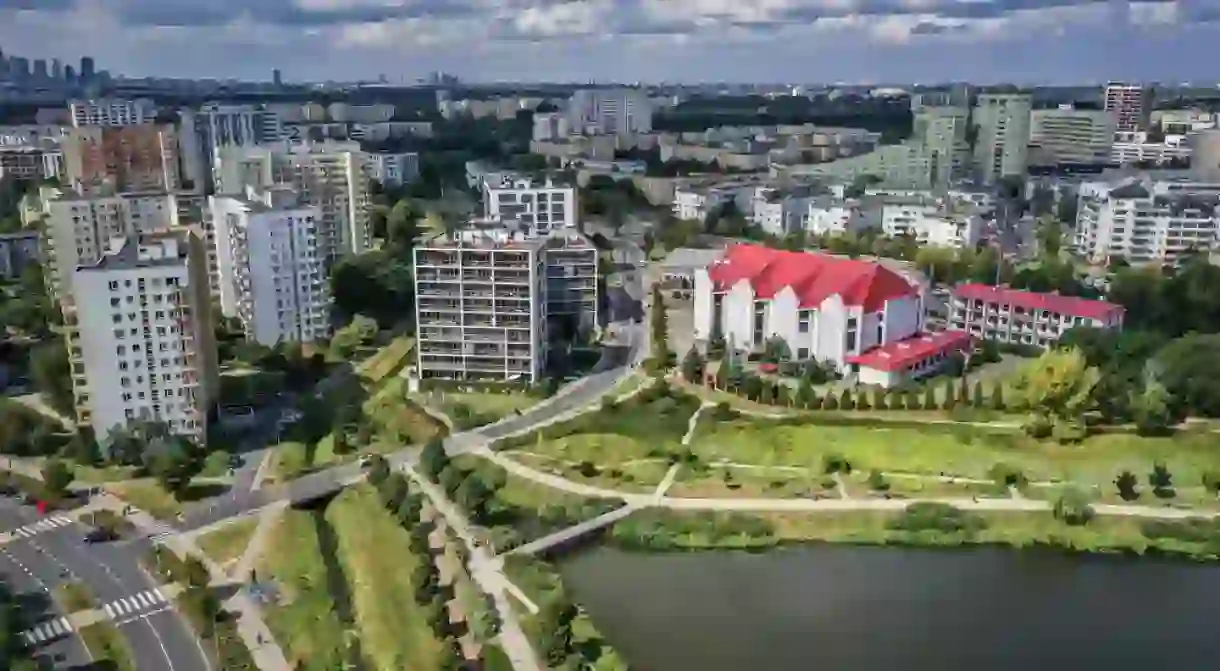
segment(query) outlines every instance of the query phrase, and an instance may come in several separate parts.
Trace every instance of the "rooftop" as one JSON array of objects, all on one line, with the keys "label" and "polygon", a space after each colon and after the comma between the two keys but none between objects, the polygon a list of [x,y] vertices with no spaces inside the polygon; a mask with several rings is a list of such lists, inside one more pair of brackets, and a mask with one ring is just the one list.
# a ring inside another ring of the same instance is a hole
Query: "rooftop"
[{"label": "rooftop", "polygon": [[1055,293],[1040,293],[979,284],[962,284],[953,289],[954,296],[959,298],[1004,304],[1031,310],[1047,310],[1059,314],[1096,319],[1104,319],[1125,311],[1122,306],[1105,301],[1066,296]]},{"label": "rooftop", "polygon": [[757,298],[766,299],[773,298],[786,288],[792,288],[800,308],[815,308],[830,296],[839,295],[845,305],[862,307],[866,312],[874,312],[883,308],[889,300],[917,296],[920,288],[897,273],[875,262],[841,258],[818,253],[782,251],[755,245],[739,244],[728,248],[723,257],[708,266],[708,273],[716,291],[727,291],[742,280],[749,282]]},{"label": "rooftop", "polygon": [[187,255],[180,235],[171,233],[156,233],[113,239],[111,250],[103,254],[95,264],[78,266],[77,272],[97,270],[106,271],[157,267],[181,264]]},{"label": "rooftop", "polygon": [[936,333],[925,333],[875,348],[861,354],[847,357],[847,363],[882,371],[891,372],[901,370],[937,354],[963,351],[972,346],[973,339],[968,333],[960,331],[944,331]]}]

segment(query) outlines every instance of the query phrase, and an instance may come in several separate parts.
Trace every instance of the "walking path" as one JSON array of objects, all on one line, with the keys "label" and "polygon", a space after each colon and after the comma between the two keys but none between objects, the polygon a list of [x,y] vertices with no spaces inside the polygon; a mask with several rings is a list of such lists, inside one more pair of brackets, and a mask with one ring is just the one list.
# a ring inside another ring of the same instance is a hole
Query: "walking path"
[{"label": "walking path", "polygon": [[[428,481],[407,465],[402,470],[425,494],[456,535],[466,546],[469,552],[469,569],[471,576],[482,591],[491,597],[501,618],[500,643],[515,671],[543,671],[539,661],[507,598],[507,592],[512,591],[516,597],[520,590],[510,586],[511,582],[504,573],[502,563],[493,561],[486,548],[478,543],[466,518],[436,485]],[[526,600],[522,602],[533,612],[537,612],[537,606]]]}]

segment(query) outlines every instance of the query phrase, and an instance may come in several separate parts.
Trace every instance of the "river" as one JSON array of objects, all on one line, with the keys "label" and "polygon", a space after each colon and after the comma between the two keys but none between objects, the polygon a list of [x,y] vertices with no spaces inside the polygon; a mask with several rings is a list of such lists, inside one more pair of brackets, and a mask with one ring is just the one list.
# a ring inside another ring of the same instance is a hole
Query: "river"
[{"label": "river", "polygon": [[633,554],[602,547],[575,554],[561,564],[569,588],[636,671],[759,671],[777,669],[868,671],[885,669],[997,671],[1077,669],[1189,671],[1220,668],[1220,568],[1174,561],[1075,556],[1046,551],[1017,551],[995,548],[949,550],[813,545],[762,553]]}]

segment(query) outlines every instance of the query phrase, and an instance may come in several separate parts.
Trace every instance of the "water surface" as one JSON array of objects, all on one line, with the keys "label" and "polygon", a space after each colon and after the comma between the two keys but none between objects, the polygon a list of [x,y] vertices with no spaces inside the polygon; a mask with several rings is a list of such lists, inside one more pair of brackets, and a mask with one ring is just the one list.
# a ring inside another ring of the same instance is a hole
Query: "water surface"
[{"label": "water surface", "polygon": [[1189,671],[1220,668],[1220,568],[1183,562],[1066,555],[1047,551],[1017,551],[995,548],[944,550],[817,545],[755,554],[720,552],[685,554],[634,554],[601,547],[574,555],[562,564],[566,582],[605,634],[637,671],[727,671],[784,669],[858,671],[909,669],[995,671],[1076,669]]}]

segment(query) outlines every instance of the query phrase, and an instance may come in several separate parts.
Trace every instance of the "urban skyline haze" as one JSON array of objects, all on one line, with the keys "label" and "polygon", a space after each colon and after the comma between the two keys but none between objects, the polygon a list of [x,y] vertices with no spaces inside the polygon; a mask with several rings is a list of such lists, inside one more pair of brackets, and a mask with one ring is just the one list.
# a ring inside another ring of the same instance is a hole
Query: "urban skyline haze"
[{"label": "urban skyline haze", "polygon": [[1220,34],[1220,7],[1210,0],[766,0],[751,2],[720,0],[588,0],[564,3],[547,0],[239,0],[0,0],[0,48],[31,58],[60,58],[70,62],[89,53],[121,75],[269,79],[272,68],[283,68],[286,80],[371,79],[383,73],[392,81],[409,81],[435,70],[452,72],[469,81],[644,81],[937,82],[953,80],[1061,84],[1117,79],[1211,84],[1215,76],[1212,64]]}]

